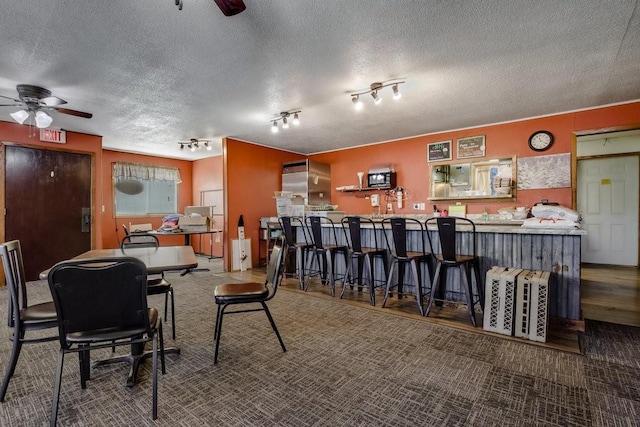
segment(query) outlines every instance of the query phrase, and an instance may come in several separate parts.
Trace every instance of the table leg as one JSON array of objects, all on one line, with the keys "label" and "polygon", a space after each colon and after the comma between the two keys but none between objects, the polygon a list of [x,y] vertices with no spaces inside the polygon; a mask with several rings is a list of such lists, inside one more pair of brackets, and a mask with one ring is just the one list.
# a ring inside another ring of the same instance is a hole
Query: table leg
[{"label": "table leg", "polygon": [[[95,361],[92,366],[93,368],[104,365],[115,363],[120,363],[124,362],[129,364],[131,367],[126,382],[126,387],[133,387],[140,363],[145,361],[145,360],[153,355],[153,351],[151,350],[144,351],[144,343],[131,344],[131,354],[127,355],[112,357],[107,359]],[[180,354],[180,348],[165,348],[164,350],[165,354]]]},{"label": "table leg", "polygon": [[[210,271],[210,269],[208,268],[194,268],[192,269],[187,269],[183,270],[180,274],[180,276],[184,276],[188,273],[196,271]],[[185,242],[185,246],[190,246],[190,234],[185,234],[184,236]]]}]

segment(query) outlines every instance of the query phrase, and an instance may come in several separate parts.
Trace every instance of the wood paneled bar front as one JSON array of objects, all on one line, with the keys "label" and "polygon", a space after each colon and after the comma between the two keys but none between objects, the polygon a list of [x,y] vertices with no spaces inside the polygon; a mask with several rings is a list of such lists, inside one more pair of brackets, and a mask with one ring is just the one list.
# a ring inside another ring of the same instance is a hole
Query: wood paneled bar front
[{"label": "wood paneled bar front", "polygon": [[[481,260],[481,274],[484,280],[487,271],[495,266],[547,271],[551,273],[550,282],[549,315],[553,317],[575,320],[580,320],[580,282],[581,242],[582,236],[587,234],[586,230],[578,229],[539,229],[523,228],[518,224],[503,221],[498,223],[492,222],[476,223],[476,252]],[[408,226],[407,245],[409,250],[420,250],[422,239],[419,230],[413,230]],[[469,253],[471,242],[471,228],[460,227],[461,232],[459,238],[462,245],[462,253]],[[460,291],[458,276],[452,273],[447,279],[447,298]],[[380,224],[376,224],[377,241],[380,246],[391,240],[390,230],[383,231]],[[374,240],[372,227],[363,225],[363,246],[372,246]],[[432,239],[435,253],[439,252],[439,244],[436,228],[430,226],[428,230]],[[337,272],[344,271],[344,262],[338,257],[336,264]],[[381,262],[375,266],[377,277],[384,277]],[[342,239],[342,243],[346,243],[346,233],[338,232],[338,239]],[[412,291],[408,284],[404,284],[407,293]],[[424,237],[429,252],[428,239]],[[330,230],[326,230],[327,238]],[[342,227],[339,223],[335,227]],[[296,235],[302,236],[303,232]],[[303,241],[301,236],[298,241]]]}]

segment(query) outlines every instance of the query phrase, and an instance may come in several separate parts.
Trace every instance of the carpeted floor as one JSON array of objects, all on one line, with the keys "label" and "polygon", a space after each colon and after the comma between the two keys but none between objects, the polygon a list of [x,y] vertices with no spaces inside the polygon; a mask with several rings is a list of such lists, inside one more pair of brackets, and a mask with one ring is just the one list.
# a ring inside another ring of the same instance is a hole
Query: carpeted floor
[{"label": "carpeted floor", "polygon": [[[588,321],[584,357],[449,328],[316,297],[281,290],[269,304],[288,350],[283,354],[263,312],[226,316],[218,365],[213,366],[214,285],[222,280],[214,274],[197,272],[183,277],[172,273],[167,276],[176,289],[177,341],[170,341],[170,324],[165,324],[165,344],[180,346],[182,354],[167,356],[167,375],[159,377],[159,419],[151,420],[150,360],[141,369],[136,386],[130,389],[123,387],[128,368],[120,364],[93,369],[87,390],[80,389],[77,357],[68,357],[63,378],[59,417],[59,426],[273,426],[482,426],[493,425],[526,426],[640,426],[640,329]],[[48,425],[58,342],[25,345],[4,403],[0,404],[0,426],[39,426]],[[9,328],[0,327],[0,369],[3,376],[11,348]],[[37,302],[49,298],[45,281],[30,286],[30,301]],[[6,289],[0,289],[0,319],[6,318]],[[150,305],[162,308],[162,297],[150,297]],[[106,351],[92,353],[93,360],[109,355]]]}]

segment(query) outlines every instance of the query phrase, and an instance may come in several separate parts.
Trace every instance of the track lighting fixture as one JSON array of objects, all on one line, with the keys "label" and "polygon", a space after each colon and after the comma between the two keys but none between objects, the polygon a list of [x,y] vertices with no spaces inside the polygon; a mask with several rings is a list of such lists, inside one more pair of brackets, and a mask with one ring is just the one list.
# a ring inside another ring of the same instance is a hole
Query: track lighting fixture
[{"label": "track lighting fixture", "polygon": [[207,151],[211,151],[213,147],[210,140],[205,140],[192,138],[188,141],[179,141],[178,143],[180,146],[180,150],[184,150],[185,146],[192,152],[203,148],[204,147]]},{"label": "track lighting fixture", "polygon": [[271,129],[273,133],[277,133],[279,129],[277,121],[282,121],[282,128],[285,129],[289,128],[288,118],[293,115],[292,123],[297,126],[300,124],[299,115],[301,112],[301,110],[294,110],[296,111],[281,112],[277,118],[271,119],[272,125]]},{"label": "track lighting fixture", "polygon": [[357,92],[350,94],[353,103],[357,111],[359,110],[364,106],[359,96],[370,93],[376,105],[380,104],[382,98],[379,93],[382,89],[386,87],[391,86],[393,91],[393,99],[396,100],[400,99],[401,95],[398,85],[405,83],[405,81],[392,81],[384,83],[380,82],[375,82],[370,85],[369,89]]}]

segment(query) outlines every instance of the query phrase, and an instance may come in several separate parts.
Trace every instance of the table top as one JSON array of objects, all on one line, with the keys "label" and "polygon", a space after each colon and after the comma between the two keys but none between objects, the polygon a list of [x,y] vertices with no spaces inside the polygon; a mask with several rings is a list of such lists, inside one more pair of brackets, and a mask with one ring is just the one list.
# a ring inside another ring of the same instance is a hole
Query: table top
[{"label": "table top", "polygon": [[[176,231],[171,231],[165,232],[156,230],[145,232],[145,234],[149,234],[163,236],[180,235],[203,234],[219,233],[223,231],[220,229],[212,229],[204,231],[192,231],[188,230]],[[131,233],[134,234],[136,233]]]},{"label": "table top", "polygon": [[[191,246],[162,246],[155,248],[100,249],[87,251],[73,258],[74,259],[84,259],[110,257],[124,257],[128,256],[138,258],[146,265],[148,274],[158,274],[170,270],[179,270],[196,268],[198,264],[195,254]],[[47,279],[49,270],[46,270],[40,273],[40,279]]]}]

